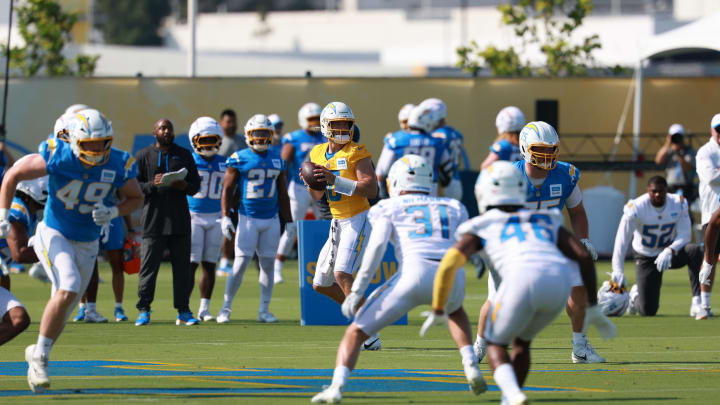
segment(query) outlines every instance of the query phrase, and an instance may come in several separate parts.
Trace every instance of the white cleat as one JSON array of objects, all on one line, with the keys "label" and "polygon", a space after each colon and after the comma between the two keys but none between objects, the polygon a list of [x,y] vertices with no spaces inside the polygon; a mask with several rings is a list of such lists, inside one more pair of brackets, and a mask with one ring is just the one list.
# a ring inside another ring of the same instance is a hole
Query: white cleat
[{"label": "white cleat", "polygon": [[317,394],[312,398],[311,403],[340,403],[342,399],[343,387],[339,385],[330,385],[321,392]]},{"label": "white cleat", "polygon": [[50,385],[50,381],[47,370],[48,368],[48,361],[47,356],[35,357],[34,354],[36,345],[34,344],[25,348],[25,358],[28,364],[28,372],[27,376],[28,384],[33,393],[43,393]]},{"label": "white cleat", "polygon": [[368,338],[366,341],[364,341],[361,347],[361,351],[374,351],[381,350],[382,344],[378,333],[376,333]]},{"label": "white cleat", "polygon": [[699,311],[700,311],[701,307],[700,305],[696,305],[692,304],[690,310],[690,317],[694,317],[693,318],[697,316]]},{"label": "white cleat", "polygon": [[471,390],[475,395],[479,395],[487,391],[488,387],[477,364],[473,364],[464,366],[465,373],[469,386]]},{"label": "white cleat", "polygon": [[271,312],[267,311],[263,311],[265,312],[259,312],[257,318],[258,322],[265,323],[276,323],[278,322],[278,318],[274,316]]},{"label": "white cleat", "polygon": [[280,284],[284,282],[284,280],[281,272],[279,272],[274,274],[274,284]]},{"label": "white cleat", "polygon": [[198,319],[205,322],[211,321],[215,319],[208,310],[204,310],[206,311],[198,311]]},{"label": "white cleat", "polygon": [[473,350],[477,358],[479,363],[482,361],[486,354],[487,349],[487,345],[483,340],[479,339],[477,339],[474,344],[473,346]]},{"label": "white cleat", "polygon": [[216,321],[218,323],[229,323],[230,321],[230,317],[231,311],[226,309],[221,309],[217,316]]},{"label": "white cleat", "polygon": [[84,322],[89,323],[107,323],[109,320],[100,314],[95,310],[91,310],[87,309],[85,315]]},{"label": "white cleat", "polygon": [[584,343],[577,345],[573,344],[572,359],[573,363],[581,363],[585,364],[596,363],[603,363],[607,360],[600,356],[589,342],[585,341]]},{"label": "white cleat", "polygon": [[529,403],[527,396],[524,393],[520,392],[512,397],[512,398],[507,399],[507,403],[510,405],[528,405]]},{"label": "white cleat", "polygon": [[47,275],[47,274],[43,266],[39,262],[34,264],[33,264],[28,273],[30,276],[45,283],[50,283],[51,281]]},{"label": "white cleat", "polygon": [[696,320],[705,320],[709,319],[713,315],[711,310],[710,307],[703,307],[699,306],[696,314],[695,317]]},{"label": "white cleat", "polygon": [[629,303],[628,308],[626,312],[629,315],[634,315],[638,314],[638,312],[636,306],[637,299],[639,294],[637,284],[634,284],[631,289],[629,293]]}]

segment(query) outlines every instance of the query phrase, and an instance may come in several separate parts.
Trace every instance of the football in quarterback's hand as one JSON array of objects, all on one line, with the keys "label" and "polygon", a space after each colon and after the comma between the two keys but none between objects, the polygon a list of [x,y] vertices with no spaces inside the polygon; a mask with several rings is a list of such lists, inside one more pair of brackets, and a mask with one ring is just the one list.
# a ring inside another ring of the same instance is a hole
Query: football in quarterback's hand
[{"label": "football in quarterback's hand", "polygon": [[312,189],[320,191],[326,189],[327,183],[325,180],[320,181],[316,179],[314,174],[314,170],[317,165],[310,161],[304,161],[301,166],[301,175],[306,184]]}]

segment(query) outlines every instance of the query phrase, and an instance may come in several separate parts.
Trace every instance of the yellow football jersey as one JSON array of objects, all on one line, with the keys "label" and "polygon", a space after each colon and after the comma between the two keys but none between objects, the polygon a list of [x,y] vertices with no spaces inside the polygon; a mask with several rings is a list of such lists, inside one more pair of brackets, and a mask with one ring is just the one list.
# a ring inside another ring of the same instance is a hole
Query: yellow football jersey
[{"label": "yellow football jersey", "polygon": [[[335,175],[357,181],[355,167],[358,161],[365,158],[370,158],[371,156],[364,145],[351,142],[344,145],[342,149],[333,154],[328,153],[328,142],[314,146],[310,153],[310,159],[313,163],[324,166],[331,170]],[[325,190],[333,218],[340,219],[349,218],[370,208],[367,198],[355,195],[349,196],[337,193],[331,190]]]}]

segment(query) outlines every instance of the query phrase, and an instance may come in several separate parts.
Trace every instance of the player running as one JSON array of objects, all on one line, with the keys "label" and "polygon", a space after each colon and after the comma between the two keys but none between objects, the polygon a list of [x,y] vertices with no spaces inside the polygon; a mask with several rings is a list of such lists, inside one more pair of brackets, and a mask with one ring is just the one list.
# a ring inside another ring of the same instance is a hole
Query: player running
[{"label": "player running", "polygon": [[[61,333],[67,319],[89,282],[98,252],[101,229],[117,216],[128,214],[141,206],[143,197],[136,179],[137,171],[134,159],[126,152],[111,148],[113,136],[111,123],[97,110],[88,109],[78,113],[69,128],[70,143],[49,140],[41,153],[28,155],[19,160],[7,173],[0,192],[0,237],[7,237],[10,227],[9,210],[18,182],[49,175],[48,199],[43,220],[37,227],[33,246],[52,282],[52,295],[46,306],[40,324],[37,344],[26,347],[25,356],[28,363],[28,384],[33,392],[43,392],[50,384],[47,367],[51,348]],[[110,206],[110,198],[117,189],[123,201],[116,206]]]},{"label": "player running", "polygon": [[[426,159],[416,155],[407,155],[394,163],[388,175],[389,199],[382,200],[370,209],[367,219],[374,225],[367,244],[368,248],[349,295],[345,299],[342,305],[343,314],[350,319],[355,313],[355,320],[347,329],[338,349],[336,366],[331,385],[312,399],[313,403],[339,403],[350,372],[356,365],[362,342],[380,330],[396,321],[412,309],[420,305],[429,305],[432,301],[432,288],[436,269],[443,254],[454,242],[454,233],[457,227],[468,219],[468,214],[463,204],[454,199],[431,196],[433,175],[432,167]],[[466,376],[472,390],[477,394],[487,391],[487,386],[478,367],[477,359],[472,349],[471,330],[467,315],[462,306],[465,284],[462,272],[454,282],[448,306],[453,337],[460,351]],[[403,256],[398,259],[400,266],[395,274],[373,293],[360,308],[366,290],[385,252],[388,241],[392,242],[398,252]]]},{"label": "player running", "polygon": [[434,186],[433,195],[437,195],[438,182],[441,187],[447,186],[452,178],[453,168],[453,159],[445,144],[446,139],[445,134],[437,132],[430,134],[433,130],[435,123],[432,109],[427,106],[418,106],[412,109],[408,118],[408,131],[398,131],[385,137],[384,145],[375,170],[379,183],[385,184],[386,177],[393,163],[405,155],[412,154],[422,156],[432,164],[434,176]]},{"label": "player running", "polygon": [[288,170],[289,185],[287,191],[290,201],[290,209],[293,219],[285,225],[285,229],[280,239],[278,250],[274,264],[275,283],[283,282],[282,271],[283,265],[295,242],[297,234],[297,221],[304,219],[308,208],[316,210],[310,197],[306,191],[304,184],[298,173],[302,163],[308,160],[309,152],[314,146],[325,142],[325,138],[321,135],[320,124],[321,107],[315,103],[311,102],[303,105],[298,112],[299,129],[285,135],[282,139],[282,146],[281,155]]},{"label": "player running", "polygon": [[[530,367],[530,346],[532,339],[560,313],[566,302],[580,265],[584,288],[590,301],[586,322],[596,326],[603,338],[614,338],[615,326],[605,317],[597,306],[595,269],[590,254],[583,244],[562,226],[563,218],[559,209],[524,210],[526,195],[525,175],[510,163],[499,160],[482,172],[475,190],[481,215],[461,224],[457,232],[458,240],[442,259],[435,278],[432,307],[433,311],[423,326],[423,330],[445,321],[448,296],[452,297],[453,280],[457,271],[471,255],[483,249],[502,279],[498,290],[491,299],[491,316],[486,322],[484,337],[488,343],[488,359],[495,381],[502,391],[504,404],[528,404],[527,398],[520,388],[524,383]],[[508,356],[506,347],[512,343],[512,355]]]},{"label": "player running", "polygon": [[245,126],[245,137],[248,148],[236,152],[227,159],[221,203],[222,215],[221,228],[225,237],[230,240],[236,231],[229,216],[232,204],[233,192],[237,186],[241,193],[241,200],[237,210],[238,214],[237,237],[235,241],[235,258],[232,272],[227,278],[223,304],[217,318],[217,323],[225,323],[229,322],[233,298],[242,282],[243,274],[256,253],[259,260],[260,305],[257,318],[259,322],[272,323],[279,321],[269,310],[274,282],[273,259],[277,251],[280,237],[279,213],[285,221],[290,221],[290,206],[287,193],[286,168],[279,149],[271,147],[273,126],[264,114],[257,114],[250,118]]},{"label": "player running", "polygon": [[191,250],[190,254],[191,276],[191,284],[190,291],[192,291],[197,268],[202,264],[202,274],[199,285],[201,299],[198,311],[198,319],[211,322],[214,318],[209,311],[210,302],[215,282],[215,268],[220,253],[223,237],[220,225],[221,211],[221,199],[226,158],[218,153],[222,138],[222,130],[217,121],[210,117],[200,117],[192,123],[188,134],[192,150],[192,155],[201,180],[200,190],[195,194],[187,197],[191,222]]},{"label": "player running", "polygon": [[[611,281],[620,286],[625,286],[624,265],[628,243],[632,237],[632,248],[635,253],[636,273],[637,284],[633,285],[630,291],[630,301],[628,313],[654,317],[659,307],[660,293],[664,271],[670,268],[679,268],[687,265],[692,293],[691,312],[701,310],[692,306],[695,301],[699,303],[701,290],[708,287],[700,285],[699,274],[704,252],[702,246],[691,243],[691,224],[688,209],[688,202],[682,195],[668,194],[668,184],[662,176],[654,176],[649,179],[647,185],[647,193],[629,201],[624,208],[624,212],[617,231],[612,259],[612,269]],[[707,319],[706,315],[695,319]]]}]

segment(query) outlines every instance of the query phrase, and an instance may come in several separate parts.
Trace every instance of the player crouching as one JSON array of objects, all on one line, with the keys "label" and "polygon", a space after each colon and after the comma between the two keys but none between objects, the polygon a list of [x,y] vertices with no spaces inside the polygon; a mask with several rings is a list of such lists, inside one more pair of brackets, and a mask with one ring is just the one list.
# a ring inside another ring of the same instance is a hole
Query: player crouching
[{"label": "player crouching", "polygon": [[233,194],[237,184],[242,197],[237,208],[238,215],[237,236],[235,240],[235,258],[232,271],[227,278],[223,304],[217,318],[217,323],[228,323],[230,317],[232,302],[237,291],[241,284],[244,273],[256,252],[259,260],[260,305],[257,318],[259,322],[272,323],[279,321],[269,310],[274,282],[274,260],[281,234],[278,212],[286,222],[291,220],[286,178],[286,166],[281,157],[280,149],[271,146],[273,127],[265,115],[257,114],[248,120],[245,126],[245,135],[248,148],[233,153],[227,160],[221,204],[223,217],[221,222],[222,232],[226,238],[232,240],[235,229],[229,216],[233,200]]},{"label": "player crouching", "polygon": [[[349,293],[342,305],[343,314],[350,319],[355,313],[355,320],[347,329],[338,349],[337,361],[331,386],[311,399],[313,403],[339,403],[351,370],[355,367],[363,341],[381,329],[395,322],[414,307],[431,304],[433,282],[438,264],[444,253],[454,242],[453,236],[456,228],[468,218],[467,210],[459,201],[430,195],[433,188],[433,171],[429,161],[417,155],[408,155],[393,163],[388,175],[388,190],[391,198],[383,200],[369,210],[368,220],[374,224],[361,267]],[[467,378],[473,391],[478,395],[488,389],[482,377],[472,348],[471,331],[467,315],[462,306],[464,295],[464,273],[461,272],[452,286],[448,307],[453,337],[460,351]],[[398,272],[373,292],[364,304],[355,312],[385,252],[389,240],[402,255]]]},{"label": "player crouching", "polygon": [[[615,326],[601,312],[597,305],[595,268],[590,253],[580,241],[562,226],[563,217],[558,209],[523,210],[526,198],[526,177],[511,163],[499,160],[482,172],[475,190],[481,215],[462,224],[457,231],[458,241],[444,256],[435,277],[432,306],[434,311],[423,326],[423,330],[444,319],[448,302],[452,302],[453,279],[457,270],[477,251],[484,250],[501,278],[499,289],[490,301],[490,315],[486,322],[483,338],[488,342],[488,361],[495,381],[502,391],[504,404],[527,404],[527,398],[520,388],[528,374],[530,363],[530,343],[539,332],[553,321],[565,306],[572,287],[572,273],[577,271],[577,261],[590,306],[584,321],[596,326],[603,338],[612,338],[615,334]],[[508,356],[506,348],[512,342],[512,356]],[[457,276],[463,277],[462,270]]]}]

